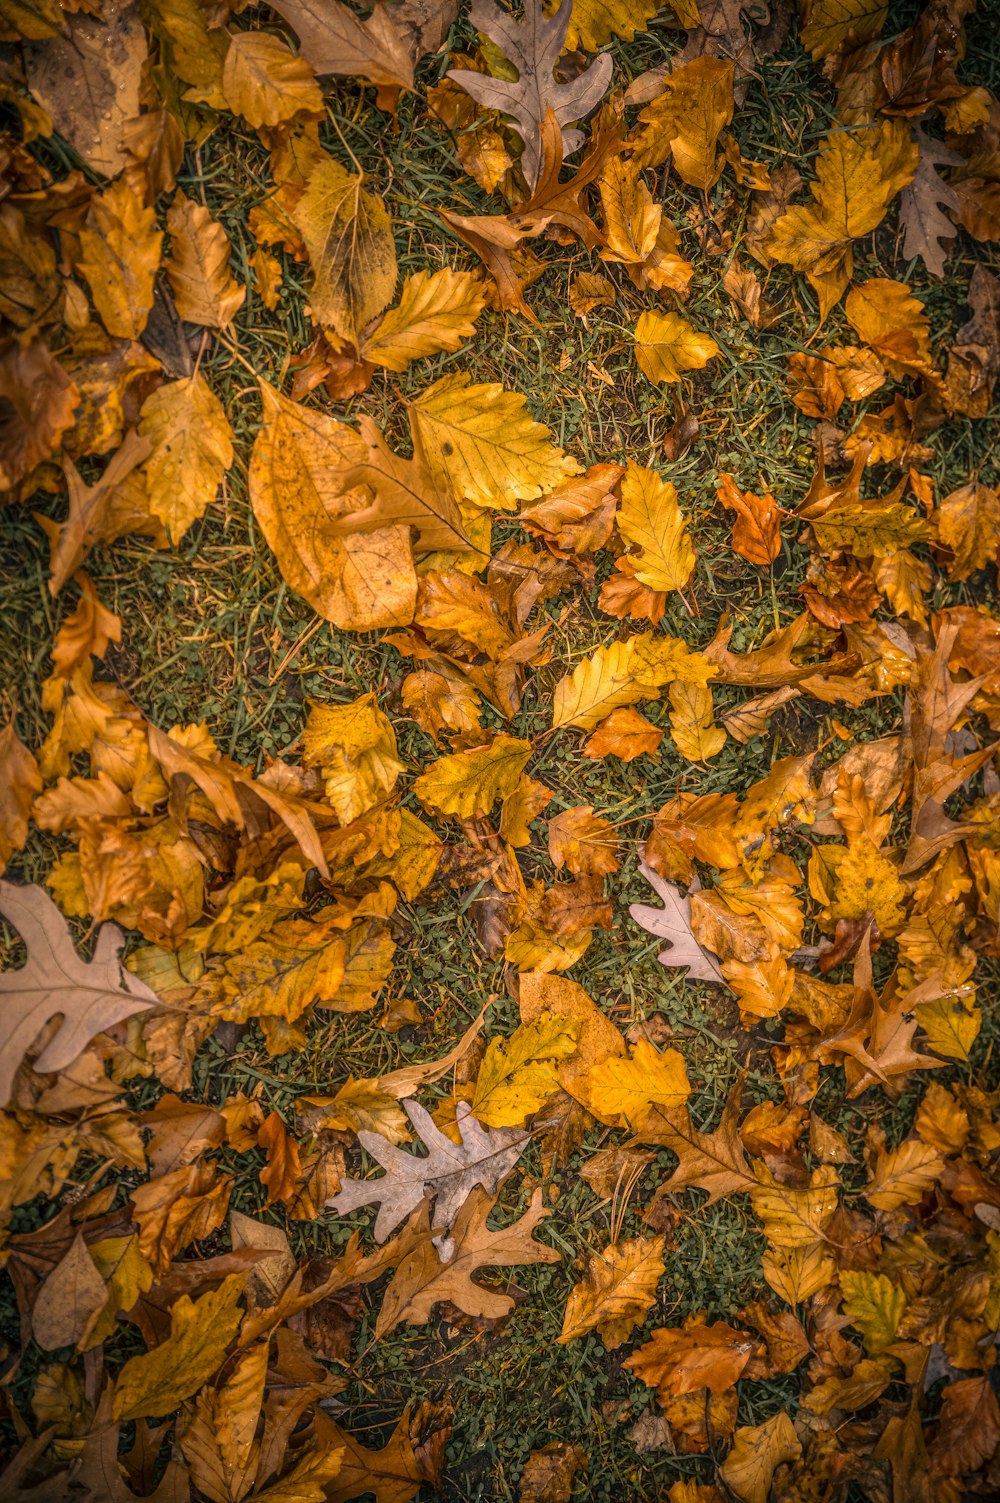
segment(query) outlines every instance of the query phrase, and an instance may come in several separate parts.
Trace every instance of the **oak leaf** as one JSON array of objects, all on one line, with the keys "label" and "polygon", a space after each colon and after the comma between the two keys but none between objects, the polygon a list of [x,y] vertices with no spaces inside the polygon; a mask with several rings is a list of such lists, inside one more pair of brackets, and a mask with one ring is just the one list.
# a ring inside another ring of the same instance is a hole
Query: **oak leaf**
[{"label": "oak leaf", "polygon": [[457,1103],[456,1126],[461,1140],[458,1144],[442,1134],[424,1108],[413,1100],[402,1103],[413,1127],[428,1152],[426,1156],[405,1153],[375,1133],[359,1132],[360,1145],[388,1171],[378,1180],[343,1179],[340,1192],[328,1202],[329,1208],[343,1215],[363,1205],[379,1204],[374,1230],[375,1240],[381,1242],[420,1204],[426,1194],[435,1197],[434,1224],[439,1231],[450,1230],[471,1190],[478,1185],[490,1196],[513,1167],[528,1141],[524,1133],[513,1129],[483,1129],[466,1102]]},{"label": "oak leaf", "polygon": [[634,330],[636,356],[641,369],[648,379],[658,384],[680,382],[683,372],[701,369],[719,353],[719,347],[709,335],[700,333],[678,313],[663,314],[647,310],[640,315]]},{"label": "oak leaf", "polygon": [[492,1266],[509,1267],[562,1261],[559,1251],[536,1241],[531,1232],[551,1213],[542,1204],[542,1189],[536,1188],[526,1212],[509,1226],[496,1231],[486,1226],[496,1200],[482,1189],[473,1188],[456,1216],[447,1242],[440,1252],[432,1239],[429,1224],[422,1228],[424,1234],[416,1248],[399,1264],[384,1297],[376,1326],[376,1338],[382,1337],[402,1321],[422,1325],[430,1319],[434,1306],[446,1300],[469,1315],[480,1318],[498,1319],[512,1311],[515,1302],[509,1295],[480,1285],[472,1276],[479,1269]]},{"label": "oak leaf", "polygon": [[516,81],[466,69],[451,69],[447,76],[484,108],[498,110],[512,118],[524,144],[520,166],[530,189],[535,187],[541,172],[540,138],[542,125],[550,111],[562,132],[562,156],[569,156],[582,142],[582,132],[567,127],[591,113],[610,86],[612,68],[610,54],[601,54],[570,81],[558,82],[553,73],[564,46],[574,0],[563,0],[553,16],[546,18],[540,0],[527,0],[522,18],[516,19],[490,0],[475,0],[469,14],[470,24],[489,37],[517,71]]},{"label": "oak leaf", "polygon": [[596,1329],[607,1349],[614,1350],[625,1342],[655,1303],[657,1286],[663,1274],[664,1237],[636,1238],[613,1244],[603,1251],[590,1253],[583,1279],[571,1290],[558,1342],[563,1345]]},{"label": "oak leaf", "polygon": [[919,257],[930,274],[939,278],[944,276],[946,263],[956,237],[956,224],[944,210],[954,213],[959,210],[961,202],[958,192],[940,176],[937,167],[962,165],[965,159],[958,152],[941,143],[928,138],[918,125],[915,131],[919,152],[919,162],[912,182],[903,190],[900,203],[900,222],[904,229],[903,256],[909,260]]},{"label": "oak leaf", "polygon": [[682,896],[676,887],[660,878],[653,869],[641,862],[640,871],[663,902],[663,908],[634,903],[630,904],[629,911],[633,920],[650,933],[668,941],[667,947],[658,955],[659,963],[672,967],[685,967],[687,975],[694,979],[722,982],[723,976],[716,960],[697,941],[692,930],[690,898]]},{"label": "oak leaf", "polygon": [[42,1029],[57,1015],[62,1020],[33,1063],[36,1073],[58,1072],[71,1064],[96,1034],[133,1015],[159,1004],[159,998],[138,978],[122,968],[119,958],[124,939],[117,925],[105,925],[99,931],[91,960],[83,961],[76,952],[65,920],[41,886],[19,886],[0,880],[0,911],[18,932],[28,949],[25,965],[0,974],[0,993],[5,998],[2,1058],[0,1062],[0,1099],[7,1103],[16,1070]]},{"label": "oak leaf", "polygon": [[204,326],[226,329],[245,300],[246,290],[235,282],[229,270],[230,242],[222,226],[212,218],[207,208],[178,193],[171,204],[167,216],[167,226],[171,239],[171,252],[166,264],[166,270],[179,316],[187,321]]},{"label": "oak leaf", "polygon": [[670,1148],[678,1156],[679,1166],[661,1186],[658,1195],[670,1194],[692,1186],[708,1191],[708,1204],[731,1194],[754,1189],[758,1183],[751,1170],[740,1140],[737,1121],[742,1082],[738,1081],[725,1104],[718,1127],[707,1134],[695,1128],[686,1109],[651,1117],[641,1141]]},{"label": "oak leaf", "polygon": [[[366,1448],[355,1437],[321,1415],[314,1422],[318,1432],[316,1454],[318,1459],[331,1455],[337,1459],[337,1467],[332,1479],[326,1478],[321,1492],[326,1503],[346,1503],[367,1493],[373,1493],[377,1503],[411,1503],[426,1482],[433,1493],[439,1491],[450,1427],[450,1411],[446,1406],[423,1403],[412,1416],[407,1406],[386,1445],[378,1450]],[[299,1494],[293,1493],[290,1499],[279,1497],[275,1503],[298,1503]],[[267,1503],[266,1491],[261,1503]]]}]

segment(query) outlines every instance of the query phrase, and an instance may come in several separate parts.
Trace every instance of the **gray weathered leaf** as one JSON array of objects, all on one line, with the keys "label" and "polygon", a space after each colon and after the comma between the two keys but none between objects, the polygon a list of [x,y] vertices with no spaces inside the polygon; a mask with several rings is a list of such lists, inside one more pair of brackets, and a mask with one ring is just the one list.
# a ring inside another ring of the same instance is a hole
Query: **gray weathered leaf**
[{"label": "gray weathered leaf", "polygon": [[382,1242],[428,1195],[435,1198],[433,1224],[440,1233],[451,1228],[469,1192],[478,1184],[492,1196],[529,1142],[529,1135],[517,1129],[486,1129],[473,1117],[468,1103],[459,1102],[455,1116],[462,1144],[456,1144],[442,1134],[427,1111],[418,1102],[411,1100],[402,1103],[413,1127],[427,1151],[426,1157],[402,1151],[377,1133],[362,1131],[357,1135],[362,1147],[386,1169],[386,1175],[376,1180],[343,1179],[340,1191],[326,1203],[329,1208],[343,1215],[363,1205],[380,1205],[374,1229],[375,1241]]},{"label": "gray weathered leaf", "polygon": [[117,10],[112,23],[86,14],[65,15],[65,34],[43,42],[26,44],[24,50],[27,79],[32,94],[51,116],[54,127],[93,170],[112,177],[128,164],[121,145],[122,127],[139,113],[141,73],[147,57],[147,44],[137,4]]},{"label": "gray weathered leaf", "polygon": [[957,233],[956,226],[943,210],[959,208],[958,194],[937,172],[937,166],[959,164],[964,160],[958,153],[930,139],[917,127],[915,132],[919,150],[919,160],[917,170],[910,185],[903,190],[900,201],[900,221],[904,228],[903,255],[909,259],[920,256],[931,275],[942,278],[949,251]]},{"label": "gray weathered leaf", "polygon": [[525,145],[520,165],[528,185],[534,189],[540,170],[540,129],[550,109],[563,132],[564,155],[570,155],[584,140],[581,131],[565,128],[594,110],[610,85],[613,64],[610,54],[601,54],[583,72],[569,82],[558,83],[553,75],[567,35],[573,0],[564,0],[552,18],[545,19],[540,0],[525,0],[523,19],[517,19],[490,0],[475,0],[468,15],[473,26],[488,36],[518,70],[517,81],[494,78],[471,70],[450,70],[447,76],[471,95],[480,105],[511,116]]},{"label": "gray weathered leaf", "polygon": [[105,924],[99,930],[92,960],[86,962],[75,951],[66,921],[42,887],[35,885],[19,886],[0,880],[0,912],[16,928],[27,946],[28,956],[25,966],[0,973],[0,1105],[8,1102],[14,1075],[24,1056],[43,1027],[56,1016],[63,1016],[59,1027],[32,1065],[40,1073],[60,1071],[72,1063],[95,1035],[139,1011],[159,1004],[159,998],[142,982],[121,967],[119,956],[123,942],[122,931],[114,924]]},{"label": "gray weathered leaf", "polygon": [[681,894],[677,887],[661,878],[642,861],[639,870],[663,901],[663,908],[634,903],[630,905],[630,914],[635,922],[652,934],[668,941],[668,947],[657,956],[661,964],[671,967],[686,967],[688,977],[725,984],[723,975],[714,957],[700,946],[694,936],[691,926],[689,899]]}]

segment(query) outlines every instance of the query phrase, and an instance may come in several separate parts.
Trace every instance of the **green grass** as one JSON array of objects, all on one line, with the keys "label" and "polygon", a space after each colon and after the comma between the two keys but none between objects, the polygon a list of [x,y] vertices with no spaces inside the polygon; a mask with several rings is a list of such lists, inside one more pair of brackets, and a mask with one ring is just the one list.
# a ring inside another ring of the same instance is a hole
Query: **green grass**
[{"label": "green grass", "polygon": [[[633,459],[662,467],[678,488],[700,555],[690,592],[699,614],[672,600],[662,628],[700,646],[727,612],[735,624],[734,647],[745,650],[798,613],[806,556],[790,526],[773,572],[746,567],[729,548],[729,518],[714,501],[717,473],[730,470],[748,488],[766,484],[787,507],[800,500],[816,467],[810,423],[786,398],[786,358],[815,333],[815,312],[801,282],[778,269],[767,288],[785,311],[774,329],[753,331],[721,288],[729,253],[705,254],[688,225],[701,196],[669,179],[664,203],[697,270],[686,314],[716,338],[724,355],[680,392],[653,388],[636,368],[629,330],[651,299],[617,275],[619,302],[579,321],[566,302],[570,277],[599,263],[581,248],[535,243],[549,267],[527,294],[541,325],[489,312],[461,353],[419,362],[402,378],[378,372],[370,389],[337,412],[372,414],[396,443],[406,443],[401,400],[454,368],[524,392],[534,412],[581,461]],[[109,652],[105,668],[160,727],[205,719],[223,752],[254,768],[296,743],[311,701],[341,701],[373,688],[392,704],[407,664],[375,635],[349,636],[321,622],[286,587],[254,523],[246,491],[247,459],[261,417],[258,396],[245,368],[220,342],[209,342],[201,368],[228,408],[238,452],[222,498],[176,549],[160,552],[133,538],[96,552],[87,563],[102,599],[123,617],[123,643]],[[379,1285],[367,1291],[343,1422],[375,1445],[408,1402],[449,1396],[456,1413],[443,1500],[512,1499],[528,1451],[555,1438],[583,1442],[591,1460],[577,1493],[598,1503],[661,1498],[675,1479],[711,1480],[714,1455],[637,1454],[626,1432],[654,1399],[620,1364],[640,1338],[609,1354],[596,1337],[556,1346],[567,1296],[588,1250],[607,1242],[612,1214],[577,1175],[581,1158],[610,1136],[597,1128],[553,1179],[559,1195],[541,1236],[565,1252],[562,1264],[514,1271],[524,1298],[496,1331],[441,1320],[372,1340]],[[627,902],[643,895],[634,860],[651,812],[679,790],[743,790],[781,756],[826,744],[833,716],[864,739],[901,728],[901,697],[894,694],[859,707],[794,704],[774,717],[768,735],[742,747],[731,741],[707,770],[685,763],[665,738],[659,759],[626,766],[585,760],[575,731],[549,737],[530,770],[555,790],[552,810],[587,801],[622,827],[629,859],[614,886],[616,921],[571,973],[622,1028],[661,1014],[689,1062],[697,1123],[711,1126],[747,1052],[747,1040],[715,993],[658,966],[655,943],[628,920]],[[378,1027],[378,1013],[315,1023],[305,1056],[270,1058],[254,1025],[227,1051],[213,1039],[196,1063],[195,1092],[213,1101],[260,1087],[263,1099],[290,1117],[297,1096],[444,1052],[487,1002],[490,1033],[510,1031],[517,1020],[500,963],[482,960],[465,898],[443,886],[399,912],[397,966],[388,991],[416,999],[430,1022],[392,1035]],[[393,211],[401,272],[475,262],[444,230],[440,210],[497,211],[456,165],[446,136],[426,118],[419,95],[403,99],[396,130],[374,109],[371,90],[336,84],[324,144],[342,159],[347,144]],[[741,1201],[702,1208],[690,1194],[676,1203],[664,1281],[645,1330],[701,1311],[723,1319],[763,1293],[760,1232]],[[25,740],[37,746],[47,728],[38,693],[55,630],[73,603],[71,588],[55,603],[47,591],[47,544],[29,505],[0,511],[0,678]],[[733,129],[745,155],[771,164],[790,154],[805,169],[832,117],[833,97],[794,39],[763,66]],[[226,121],[186,158],[179,185],[206,200],[232,238],[236,276],[249,281],[249,210],[269,192],[265,154],[257,139]],[[245,362],[277,384],[308,339],[306,271],[286,257],[284,294],[273,315],[251,294],[237,318],[233,338]],[[963,291],[981,248],[962,239],[942,283],[896,259],[895,214],[887,227],[856,247],[857,275],[900,275],[926,301],[939,353],[967,316]],[[531,679],[513,733],[535,736],[549,725],[552,684],[584,653],[619,634],[619,623],[596,610],[596,590],[576,596],[573,616],[553,632],[554,660]],[[956,418],[935,436],[931,471],[942,495],[973,475],[997,483],[994,416],[977,424]],[[913,1113],[911,1095],[844,1103],[840,1071],[824,1070],[820,1110],[855,1138],[875,1114],[895,1141]],[[985,6],[971,18],[963,80],[989,83],[998,77],[997,32]],[[674,53],[678,34],[658,21],[647,35],[614,49],[619,82]],[[350,1229],[333,1215],[290,1225],[296,1253],[336,1255]],[[756,1423],[795,1398],[797,1379],[742,1387],[740,1423]],[[725,233],[739,247],[748,198],[725,176],[707,198]],[[678,463],[664,464],[660,448],[682,404],[700,417],[702,437]],[[238,1209],[260,1214],[259,1157],[229,1155]],[[672,1156],[661,1152],[633,1193],[623,1226],[632,1236]],[[747,1101],[775,1094],[764,1030],[753,1036]],[[393,717],[406,765],[417,770],[435,754],[428,737],[397,713]],[[39,880],[51,865],[58,842],[38,834],[13,869],[18,878]],[[936,583],[933,605],[996,597],[981,576],[965,587]],[[505,1214],[524,1205],[524,1184],[514,1175],[500,1198]],[[975,1062],[993,1058],[997,1024],[989,1012]],[[65,501],[42,494],[32,506],[58,519]],[[914,6],[895,7],[886,34],[911,21]],[[550,873],[548,859],[532,847],[527,875]],[[537,1144],[523,1161],[529,1179],[542,1174]],[[442,56],[421,69],[423,88],[447,65]],[[846,334],[841,310],[827,324],[831,339]],[[19,1212],[20,1226],[38,1222],[37,1203]],[[718,711],[746,696],[718,691]],[[155,1088],[143,1084],[135,1102],[148,1105]],[[643,709],[666,726],[665,704]]]}]

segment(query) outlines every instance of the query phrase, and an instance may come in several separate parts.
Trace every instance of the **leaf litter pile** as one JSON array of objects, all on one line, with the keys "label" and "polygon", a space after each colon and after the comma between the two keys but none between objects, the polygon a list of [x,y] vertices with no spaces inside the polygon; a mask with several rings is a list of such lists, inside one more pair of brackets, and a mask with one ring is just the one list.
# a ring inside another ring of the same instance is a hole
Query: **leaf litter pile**
[{"label": "leaf litter pile", "polygon": [[995,391],[1000,359],[1000,104],[989,88],[996,13],[969,0],[889,7],[868,1],[578,0],[508,12],[492,0],[380,0],[369,14],[337,0],[156,0],[130,5],[3,0],[0,420],[5,665],[0,749],[2,1204],[4,1497],[47,1503],[461,1499],[955,1503],[1000,1492],[997,1336],[1000,1316],[1000,1086],[993,1058],[1000,917],[1000,632]]}]

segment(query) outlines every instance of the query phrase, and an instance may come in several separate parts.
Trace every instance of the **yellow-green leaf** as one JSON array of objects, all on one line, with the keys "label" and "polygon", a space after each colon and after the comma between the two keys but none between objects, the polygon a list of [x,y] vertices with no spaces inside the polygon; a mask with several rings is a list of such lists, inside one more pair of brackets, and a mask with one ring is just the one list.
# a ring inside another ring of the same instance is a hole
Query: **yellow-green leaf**
[{"label": "yellow-green leaf", "polygon": [[119,1373],[113,1393],[112,1412],[117,1421],[172,1414],[186,1398],[197,1392],[215,1373],[238,1330],[242,1315],[238,1305],[246,1275],[229,1275],[219,1287],[194,1300],[182,1294],[170,1309],[171,1328],[169,1337],[149,1351],[131,1358]]}]

